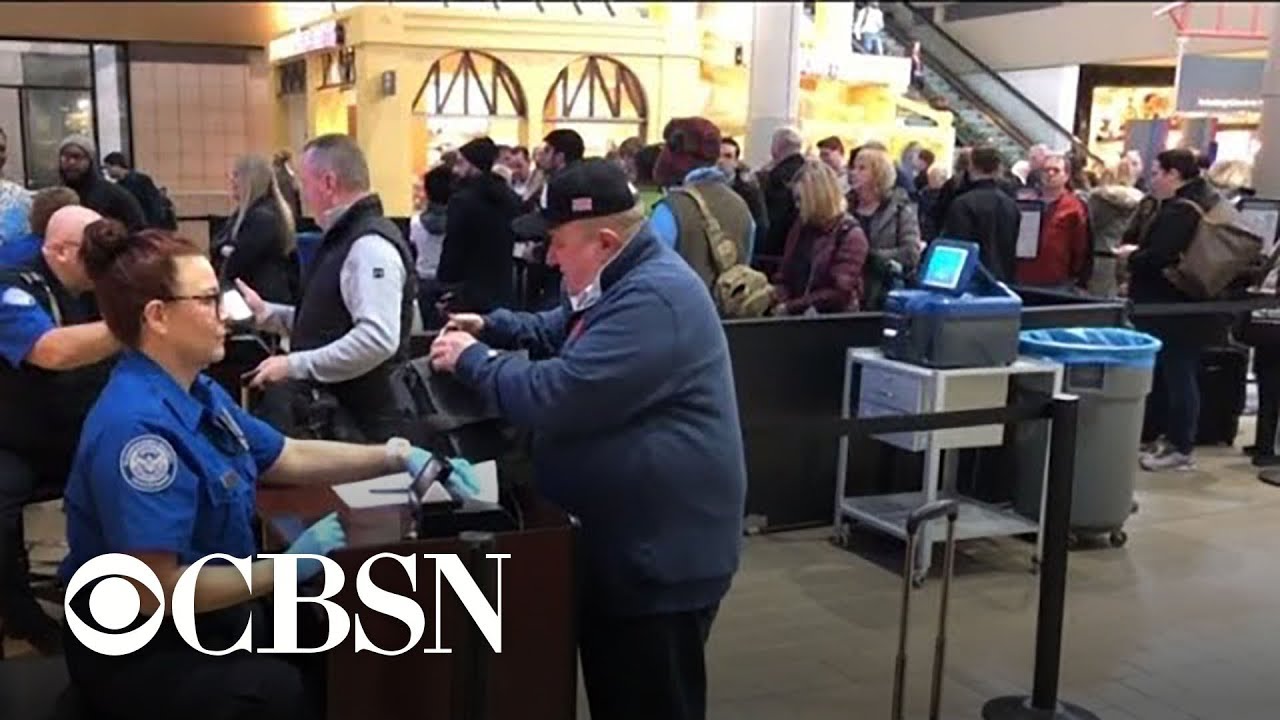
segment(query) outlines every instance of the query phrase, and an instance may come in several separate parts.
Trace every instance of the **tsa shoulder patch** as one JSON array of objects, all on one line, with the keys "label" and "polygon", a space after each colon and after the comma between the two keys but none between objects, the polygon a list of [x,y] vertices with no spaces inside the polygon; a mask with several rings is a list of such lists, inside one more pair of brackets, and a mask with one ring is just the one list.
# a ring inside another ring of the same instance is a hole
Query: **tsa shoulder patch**
[{"label": "tsa shoulder patch", "polygon": [[36,305],[36,299],[29,292],[17,287],[10,287],[5,289],[2,295],[0,295],[0,303],[7,305],[21,307],[30,307]]},{"label": "tsa shoulder patch", "polygon": [[129,486],[143,493],[156,493],[164,490],[170,486],[176,477],[178,466],[177,456],[171,444],[160,436],[149,434],[137,437],[128,442],[122,450],[119,461],[121,475]]}]

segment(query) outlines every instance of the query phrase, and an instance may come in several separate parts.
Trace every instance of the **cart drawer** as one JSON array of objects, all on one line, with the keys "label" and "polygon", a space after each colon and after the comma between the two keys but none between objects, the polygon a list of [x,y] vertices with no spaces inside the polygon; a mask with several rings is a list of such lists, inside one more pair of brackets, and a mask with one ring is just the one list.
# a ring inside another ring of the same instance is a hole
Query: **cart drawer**
[{"label": "cart drawer", "polygon": [[874,366],[864,366],[861,377],[859,407],[865,402],[901,411],[902,414],[916,414],[924,411],[929,379],[918,375],[895,372]]}]

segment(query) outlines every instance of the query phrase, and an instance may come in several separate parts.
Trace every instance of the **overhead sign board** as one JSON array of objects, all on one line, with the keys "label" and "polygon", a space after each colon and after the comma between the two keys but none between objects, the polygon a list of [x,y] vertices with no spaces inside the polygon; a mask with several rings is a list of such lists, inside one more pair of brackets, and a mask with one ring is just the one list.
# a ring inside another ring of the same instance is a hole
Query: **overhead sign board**
[{"label": "overhead sign board", "polygon": [[1262,84],[1266,59],[1235,58],[1206,55],[1183,54],[1179,60],[1176,84],[1176,108],[1177,112],[1217,114],[1260,111],[1262,107]]},{"label": "overhead sign board", "polygon": [[334,48],[343,44],[343,30],[337,20],[328,20],[296,30],[271,41],[268,48],[269,58],[272,62],[290,58],[313,52]]}]

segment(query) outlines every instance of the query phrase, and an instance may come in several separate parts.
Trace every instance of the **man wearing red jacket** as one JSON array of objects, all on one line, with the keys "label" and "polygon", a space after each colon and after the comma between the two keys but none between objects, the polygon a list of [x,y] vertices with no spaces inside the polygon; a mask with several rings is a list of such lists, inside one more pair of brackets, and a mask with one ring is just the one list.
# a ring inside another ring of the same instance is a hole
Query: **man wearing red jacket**
[{"label": "man wearing red jacket", "polygon": [[1022,285],[1066,289],[1085,286],[1091,269],[1091,250],[1089,243],[1087,210],[1084,204],[1068,187],[1069,177],[1063,155],[1050,155],[1044,162],[1041,195],[1044,205],[1038,249],[1034,258],[1018,258],[1017,282]]}]

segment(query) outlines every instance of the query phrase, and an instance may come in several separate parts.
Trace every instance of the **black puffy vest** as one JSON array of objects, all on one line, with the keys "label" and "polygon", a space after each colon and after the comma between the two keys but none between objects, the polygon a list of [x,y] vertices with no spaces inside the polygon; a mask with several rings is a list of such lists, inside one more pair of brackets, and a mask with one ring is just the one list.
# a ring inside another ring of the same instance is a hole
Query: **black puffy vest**
[{"label": "black puffy vest", "polygon": [[354,328],[354,322],[342,299],[340,278],[343,265],[355,241],[366,235],[375,234],[385,238],[395,247],[405,268],[405,284],[402,290],[400,314],[400,342],[396,354],[366,374],[351,380],[326,386],[361,425],[368,418],[387,412],[401,404],[402,392],[393,386],[397,379],[398,371],[408,360],[416,291],[416,275],[409,247],[396,225],[385,217],[378,195],[369,195],[355,202],[325,233],[305,276],[301,303],[296,310],[289,349],[299,351],[318,348],[337,340]]},{"label": "black puffy vest", "polygon": [[[96,364],[61,372],[46,370],[24,362],[17,368],[0,359],[0,448],[12,450],[44,471],[65,473],[77,448],[82,423],[107,381],[115,361],[113,357]],[[95,302],[72,295],[61,285],[41,258],[27,268],[6,268],[0,271],[0,287],[11,287],[25,290],[54,320],[56,326],[61,327],[100,320]]]}]

